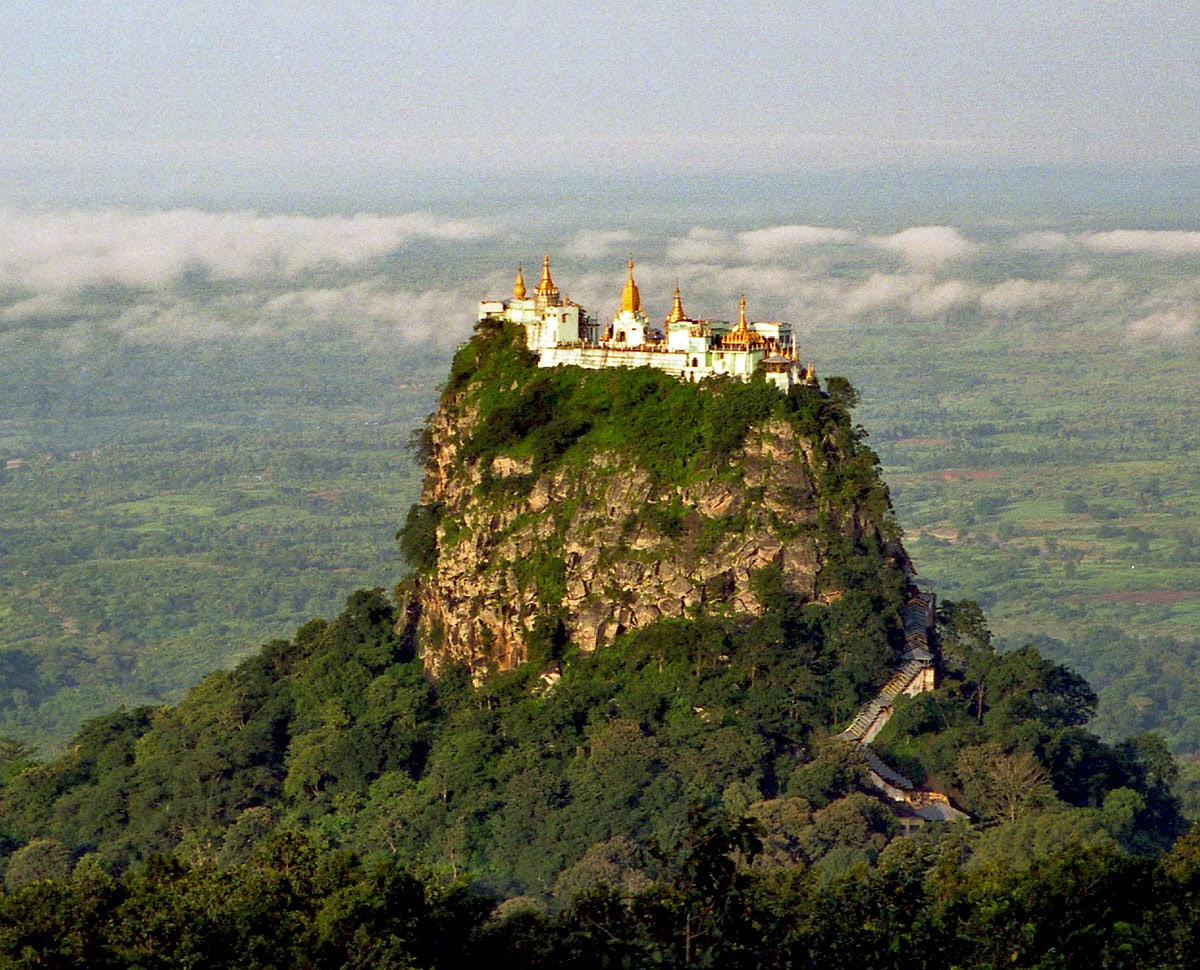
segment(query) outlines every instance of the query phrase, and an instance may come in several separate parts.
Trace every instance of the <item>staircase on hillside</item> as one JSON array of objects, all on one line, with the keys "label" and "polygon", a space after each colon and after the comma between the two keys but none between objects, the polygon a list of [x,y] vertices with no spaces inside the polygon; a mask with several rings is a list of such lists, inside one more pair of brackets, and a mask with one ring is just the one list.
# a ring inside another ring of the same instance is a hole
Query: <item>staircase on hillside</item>
[{"label": "staircase on hillside", "polygon": [[835,737],[851,745],[864,756],[872,783],[894,801],[905,802],[916,815],[931,820],[947,820],[966,817],[964,813],[954,808],[943,794],[919,789],[911,780],[888,766],[869,746],[894,713],[894,701],[898,696],[915,694],[935,689],[934,656],[930,648],[929,633],[934,623],[936,598],[932,593],[927,593],[914,586],[900,614],[906,638],[906,648],[897,667],[879,693],[859,710],[847,728]]}]

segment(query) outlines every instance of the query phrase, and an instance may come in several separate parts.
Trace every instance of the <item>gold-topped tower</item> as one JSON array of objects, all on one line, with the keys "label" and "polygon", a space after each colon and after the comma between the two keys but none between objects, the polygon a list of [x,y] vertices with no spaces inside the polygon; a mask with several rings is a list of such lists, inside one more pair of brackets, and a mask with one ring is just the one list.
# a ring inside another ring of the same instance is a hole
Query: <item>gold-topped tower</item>
[{"label": "gold-topped tower", "polygon": [[631,256],[628,263],[629,274],[627,282],[623,290],[621,308],[622,312],[638,313],[641,308],[639,291],[634,281],[633,272],[634,263]]},{"label": "gold-topped tower", "polygon": [[630,256],[619,310],[604,328],[557,288],[551,274],[549,254],[543,257],[541,280],[535,289],[527,289],[522,264],[518,266],[511,299],[480,301],[479,320],[504,320],[524,327],[526,347],[537,355],[539,367],[575,366],[593,370],[611,367],[651,367],[690,382],[727,378],[749,381],[758,373],[785,392],[803,382],[816,387],[815,365],[800,367],[793,328],[782,321],[748,320],[745,293],[741,294],[736,322],[690,318],[683,308],[678,279],[675,284],[672,307],[662,327],[651,329],[634,275],[634,258]]},{"label": "gold-topped tower", "polygon": [[672,324],[688,320],[682,307],[680,289],[677,281],[674,293],[674,299],[672,308],[666,322],[668,327]]},{"label": "gold-topped tower", "polygon": [[747,350],[764,347],[767,342],[765,338],[756,328],[752,329],[746,317],[746,306],[744,293],[740,299],[739,320],[735,327],[722,337],[722,346]]},{"label": "gold-topped tower", "polygon": [[543,260],[542,276],[534,295],[542,306],[559,306],[560,294],[551,277],[550,270],[550,259],[547,253]]}]

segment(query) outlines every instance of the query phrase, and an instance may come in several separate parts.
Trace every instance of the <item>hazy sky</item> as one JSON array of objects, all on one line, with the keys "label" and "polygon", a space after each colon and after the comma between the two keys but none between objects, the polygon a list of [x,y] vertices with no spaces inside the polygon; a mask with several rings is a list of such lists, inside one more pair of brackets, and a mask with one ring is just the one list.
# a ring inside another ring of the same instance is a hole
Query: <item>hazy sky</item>
[{"label": "hazy sky", "polygon": [[473,0],[467,3],[280,0],[0,0],[0,92],[0,176],[61,196],[87,184],[254,179],[320,180],[345,172],[426,174],[431,172],[518,173],[773,172],[844,166],[1053,164],[1103,166],[1179,165],[1196,161],[1200,112],[1200,11],[1195,0],[953,0],[846,0],[835,2],[539,0]]}]

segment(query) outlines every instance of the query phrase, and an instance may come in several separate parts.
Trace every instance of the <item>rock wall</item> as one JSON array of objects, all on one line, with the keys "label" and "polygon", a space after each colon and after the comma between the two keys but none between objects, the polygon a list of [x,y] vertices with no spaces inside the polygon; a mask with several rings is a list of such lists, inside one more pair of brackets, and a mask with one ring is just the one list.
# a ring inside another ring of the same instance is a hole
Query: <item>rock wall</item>
[{"label": "rock wall", "polygon": [[[501,456],[472,463],[458,460],[459,450],[472,434],[475,413],[444,408],[431,421],[431,450],[421,502],[439,508],[436,566],[412,586],[403,614],[414,624],[427,666],[435,672],[447,662],[464,661],[478,674],[489,668],[508,669],[528,658],[534,620],[540,613],[561,620],[568,638],[587,652],[602,646],[622,632],[666,618],[702,614],[758,614],[764,609],[755,590],[755,574],[777,563],[785,586],[805,600],[817,600],[828,532],[822,533],[818,485],[831,457],[819,445],[798,434],[790,423],[779,418],[749,432],[740,453],[707,481],[675,486],[657,484],[628,458],[613,452],[592,453],[586,461],[567,461],[546,475],[533,476],[529,459]],[[853,539],[878,533],[878,524],[852,509],[842,512],[835,527]]]}]

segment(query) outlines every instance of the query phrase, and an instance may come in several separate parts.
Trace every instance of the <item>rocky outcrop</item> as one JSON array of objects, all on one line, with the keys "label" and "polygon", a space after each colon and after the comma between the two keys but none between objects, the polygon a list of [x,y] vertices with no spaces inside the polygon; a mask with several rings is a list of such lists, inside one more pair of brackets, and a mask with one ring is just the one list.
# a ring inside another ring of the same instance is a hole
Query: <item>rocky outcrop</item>
[{"label": "rocky outcrop", "polygon": [[676,617],[761,615],[766,599],[783,593],[800,602],[828,602],[865,577],[910,568],[898,542],[886,543],[883,533],[896,534],[876,459],[849,418],[856,395],[845,380],[831,377],[827,393],[809,385],[784,394],[768,384],[727,379],[690,385],[649,369],[584,371],[576,368],[539,369],[519,327],[485,319],[457,353],[439,405],[420,440],[426,459],[423,492],[401,534],[401,545],[415,573],[401,586],[403,626],[434,673],[449,663],[465,662],[474,673],[511,668],[534,656],[545,660],[567,641],[592,652],[622,633]]},{"label": "rocky outcrop", "polygon": [[[767,567],[777,566],[785,588],[807,601],[818,600],[826,542],[819,519],[818,487],[830,457],[784,419],[773,419],[747,433],[739,454],[703,481],[665,486],[619,452],[600,451],[534,476],[531,458],[504,454],[474,461],[463,460],[461,450],[474,432],[475,412],[444,407],[431,419],[431,449],[421,503],[439,509],[435,566],[412,587],[405,615],[414,620],[427,664],[434,671],[448,662],[465,662],[478,674],[491,667],[507,669],[528,658],[535,617],[548,616],[580,649],[591,652],[623,632],[664,619],[702,614],[760,614],[763,608],[756,579]],[[853,510],[841,516],[840,529],[855,538],[878,530],[871,518]]]}]

